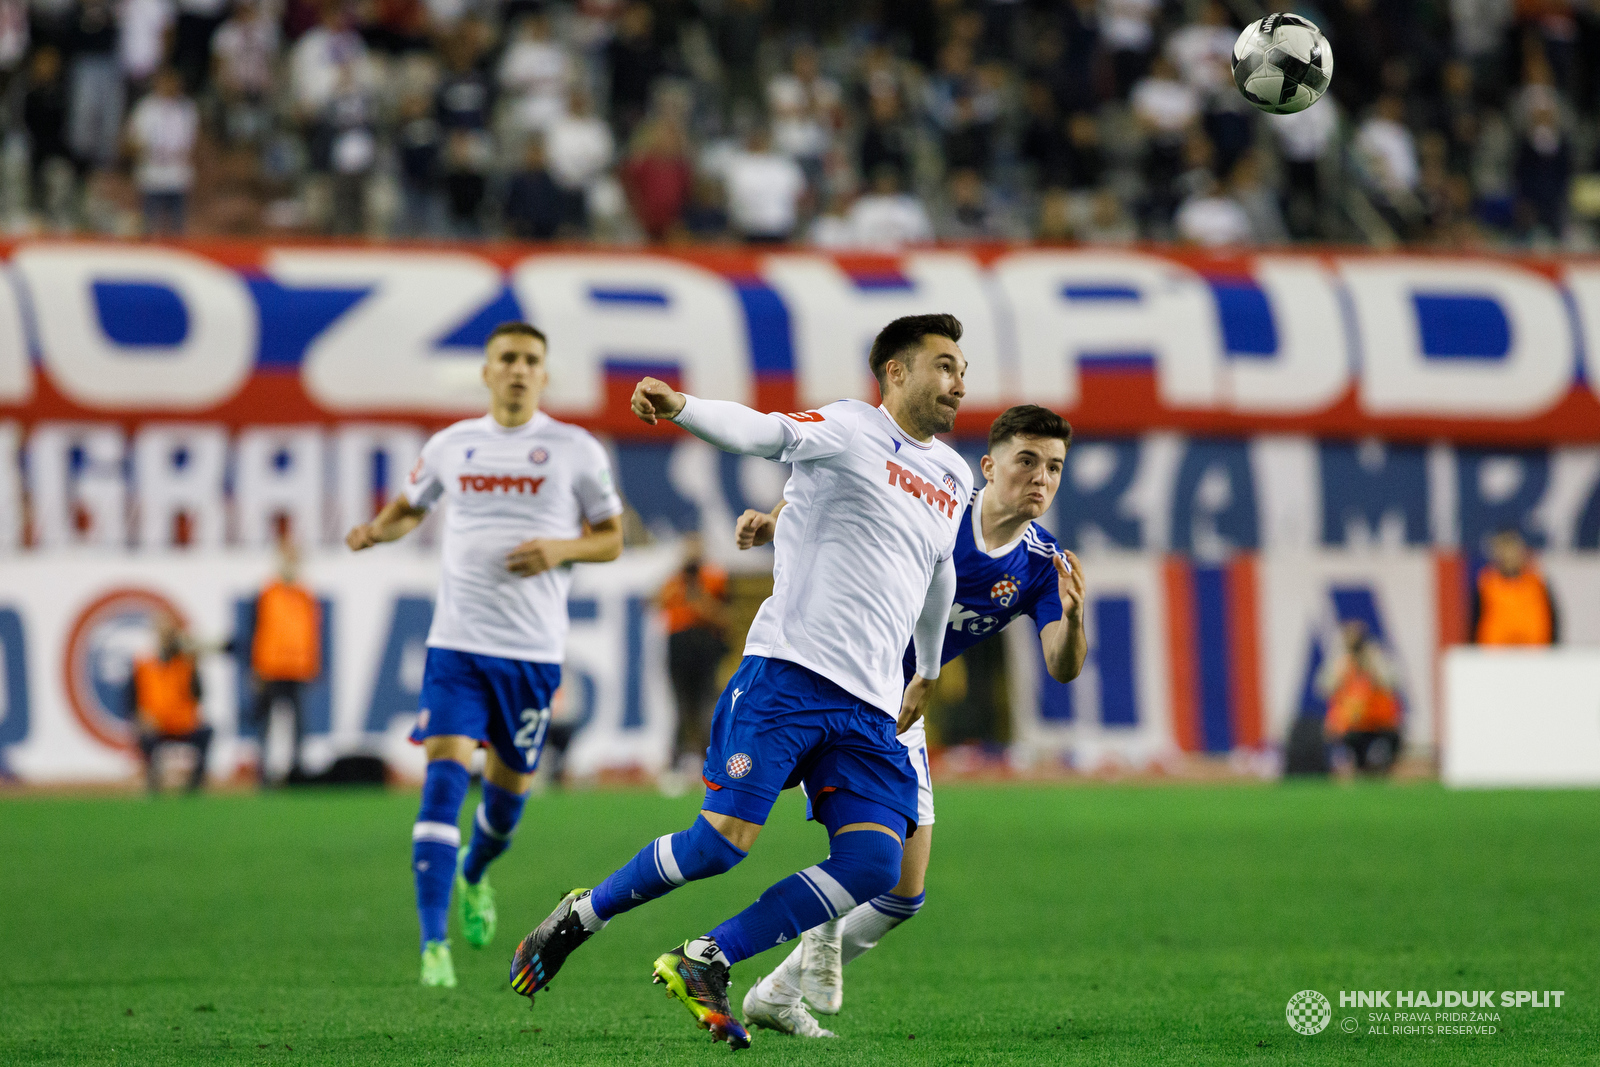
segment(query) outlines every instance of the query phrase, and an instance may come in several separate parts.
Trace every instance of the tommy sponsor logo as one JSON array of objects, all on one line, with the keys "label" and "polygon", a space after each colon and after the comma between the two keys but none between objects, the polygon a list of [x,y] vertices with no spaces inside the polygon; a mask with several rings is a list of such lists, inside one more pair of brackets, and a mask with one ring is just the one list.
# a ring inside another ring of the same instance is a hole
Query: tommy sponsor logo
[{"label": "tommy sponsor logo", "polygon": [[919,497],[928,505],[935,508],[947,517],[954,517],[957,501],[956,497],[950,493],[940,489],[933,483],[925,480],[910,470],[892,461],[886,461],[886,468],[889,475],[888,484],[897,485],[906,492]]},{"label": "tommy sponsor logo", "polygon": [[749,774],[753,767],[753,761],[748,754],[740,752],[733,755],[726,761],[726,772],[730,778],[741,779]]},{"label": "tommy sponsor logo", "polygon": [[1005,575],[991,587],[990,598],[1004,607],[1009,607],[1019,592],[1019,585],[1014,577],[1009,574]]},{"label": "tommy sponsor logo", "polygon": [[463,474],[459,476],[461,492],[496,492],[537,494],[545,478],[541,477],[502,475],[477,475]]}]

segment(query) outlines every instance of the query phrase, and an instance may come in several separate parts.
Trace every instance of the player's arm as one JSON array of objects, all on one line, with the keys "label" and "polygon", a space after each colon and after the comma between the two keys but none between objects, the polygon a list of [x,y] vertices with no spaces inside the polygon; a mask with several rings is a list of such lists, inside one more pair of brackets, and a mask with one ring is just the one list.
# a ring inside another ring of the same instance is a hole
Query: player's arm
[{"label": "player's arm", "polygon": [[427,509],[415,507],[402,495],[394,498],[370,522],[359,524],[351,528],[346,537],[346,544],[353,551],[360,551],[377,544],[390,542],[400,539],[416,528],[427,514]]},{"label": "player's arm", "polygon": [[702,399],[674,390],[666,383],[647,376],[639,382],[632,396],[631,407],[636,416],[652,426],[664,417],[723,451],[769,458],[775,457],[789,441],[780,417],[761,413],[737,403]]},{"label": "player's arm", "polygon": [[739,549],[743,550],[768,544],[774,539],[778,516],[786,505],[787,500],[781,500],[770,512],[764,512],[753,509],[747,509],[736,522],[736,544]]},{"label": "player's arm", "polygon": [[1083,614],[1086,595],[1082,568],[1076,556],[1063,548],[1064,557],[1058,554],[1053,560],[1058,576],[1058,593],[1062,607],[1062,617],[1044,626],[1039,633],[1047,669],[1051,677],[1062,683],[1070,682],[1080,674],[1086,657],[1087,643],[1083,620]]},{"label": "player's arm", "polygon": [[912,641],[916,664],[915,674],[905,690],[896,732],[904,732],[923,715],[935,679],[939,676],[945,636],[957,586],[957,575],[953,557],[947,557],[938,563],[925,598],[924,606],[914,627]]},{"label": "player's arm", "polygon": [[507,555],[507,569],[518,576],[532,576],[565,564],[581,562],[607,562],[617,559],[623,550],[623,537],[621,515],[616,515],[591,524],[584,522],[584,532],[577,538],[563,540],[535,539],[520,544]]}]

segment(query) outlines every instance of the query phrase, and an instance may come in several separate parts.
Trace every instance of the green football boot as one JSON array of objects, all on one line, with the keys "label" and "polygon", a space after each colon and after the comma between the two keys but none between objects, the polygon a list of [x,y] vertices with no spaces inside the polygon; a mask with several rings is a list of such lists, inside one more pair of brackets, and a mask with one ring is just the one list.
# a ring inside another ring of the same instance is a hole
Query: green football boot
[{"label": "green football boot", "polygon": [[458,870],[455,885],[455,891],[465,939],[473,948],[483,948],[493,940],[496,930],[497,916],[493,891],[485,873],[477,885],[469,884]]},{"label": "green football boot", "polygon": [[435,941],[427,943],[422,952],[421,967],[421,985],[429,987],[456,988],[457,982],[448,941]]}]

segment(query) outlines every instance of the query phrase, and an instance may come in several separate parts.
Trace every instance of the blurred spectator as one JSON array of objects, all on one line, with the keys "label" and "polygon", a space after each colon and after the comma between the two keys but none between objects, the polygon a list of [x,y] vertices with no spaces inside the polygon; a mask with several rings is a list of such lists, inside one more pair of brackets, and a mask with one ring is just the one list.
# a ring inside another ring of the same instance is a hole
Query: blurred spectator
[{"label": "blurred spectator", "polygon": [[375,111],[373,98],[351,65],[341,68],[339,81],[317,129],[326,142],[317,152],[320,168],[331,174],[333,181],[331,232],[338,235],[364,233],[366,220],[365,195],[369,178],[376,162]]},{"label": "blurred spectator", "polygon": [[517,25],[516,37],[506,49],[499,65],[497,76],[500,91],[508,97],[515,125],[523,132],[545,132],[566,113],[568,88],[574,77],[573,64],[564,46],[553,37],[549,14],[541,12],[523,17]]},{"label": "blurred spectator", "polygon": [[300,756],[305,730],[304,710],[306,688],[320,676],[322,640],[322,609],[314,595],[299,580],[299,552],[290,538],[282,537],[278,545],[278,566],[276,575],[262,589],[256,598],[251,653],[254,692],[251,716],[257,727],[261,751],[258,770],[262,783],[266,783],[266,752],[274,709],[287,703],[293,720],[289,778],[302,777]]},{"label": "blurred spectator", "polygon": [[1288,241],[1287,230],[1276,192],[1265,182],[1261,152],[1251,151],[1242,156],[1234,166],[1228,180],[1229,195],[1240,207],[1249,220],[1252,243],[1263,245],[1278,245]]},{"label": "blurred spectator", "polygon": [[837,192],[828,197],[823,208],[812,221],[807,231],[807,242],[815,247],[830,250],[841,250],[857,248],[859,244],[850,215],[855,201],[854,195],[847,192]]},{"label": "blurred spectator", "polygon": [[401,198],[400,230],[403,235],[414,237],[437,236],[445,229],[441,182],[443,134],[427,96],[415,93],[402,99],[398,113],[395,136]]},{"label": "blurred spectator", "polygon": [[486,193],[490,146],[482,131],[442,127],[443,142],[442,146],[443,186],[450,236],[469,239],[481,236],[483,232],[482,210]]},{"label": "blurred spectator", "polygon": [[736,153],[727,161],[725,176],[729,216],[732,226],[745,241],[753,243],[775,243],[787,240],[795,230],[798,222],[800,201],[806,190],[804,175],[794,161],[772,149],[770,133],[763,127],[757,127],[748,137],[744,151]]},{"label": "blurred spectator", "polygon": [[442,128],[449,133],[461,131],[477,136],[487,137],[494,98],[494,89],[489,79],[477,65],[479,50],[470,28],[462,26],[444,42],[443,50],[446,68],[435,93],[436,116]]},{"label": "blurred spectator", "polygon": [[857,164],[859,173],[866,175],[874,174],[887,165],[907,178],[911,172],[911,129],[902,112],[900,97],[897,93],[874,94],[870,99],[868,118],[862,132]]},{"label": "blurred spectator", "polygon": [[213,37],[228,16],[230,0],[177,0],[177,18],[172,60],[183,79],[186,92],[196,95],[207,86],[210,69]]},{"label": "blurred spectator", "polygon": [[358,7],[360,33],[372,50],[395,55],[424,50],[429,47],[432,28],[429,10],[423,0],[366,0]]},{"label": "blurred spectator", "polygon": [[62,72],[60,54],[54,46],[45,45],[36,49],[29,64],[22,109],[23,123],[29,140],[32,208],[38,213],[51,213],[47,174],[62,174],[69,184],[71,153],[67,140],[68,97]]},{"label": "blurred spectator", "polygon": [[610,127],[605,121],[594,114],[588,93],[575,88],[569,95],[569,112],[551,126],[546,139],[546,150],[550,172],[563,195],[566,206],[564,218],[581,233],[588,233],[593,197],[608,174],[614,160],[615,145]]},{"label": "blurred spectator", "polygon": [[725,571],[705,561],[702,541],[698,533],[686,536],[683,563],[657,594],[656,603],[663,616],[668,639],[668,669],[678,713],[678,721],[674,763],[680,774],[697,776],[708,746],[711,721],[717,698],[717,668],[727,649],[724,633],[727,622],[728,576]]},{"label": "blurred spectator", "polygon": [[1553,102],[1539,102],[1530,112],[1518,144],[1515,168],[1515,178],[1520,220],[1524,228],[1540,230],[1547,241],[1560,242],[1564,234],[1572,166],[1572,149]]},{"label": "blurred spectator", "polygon": [[813,188],[820,183],[824,158],[832,146],[834,134],[843,124],[841,92],[837,83],[821,75],[818,52],[810,46],[800,46],[791,57],[789,71],[775,76],[767,85],[767,97],[774,143],[778,150],[798,162]]},{"label": "blurred spectator", "polygon": [[1092,112],[1075,111],[1061,118],[1045,85],[1034,81],[1027,89],[1029,120],[1023,131],[1020,147],[1021,156],[1033,165],[1037,182],[1044,188],[1088,189],[1098,185],[1104,173],[1104,159],[1098,122]]},{"label": "blurred spectator", "polygon": [[1191,86],[1177,78],[1175,68],[1166,56],[1157,56],[1147,77],[1134,88],[1131,99],[1133,114],[1146,139],[1143,167],[1147,193],[1147,212],[1154,223],[1161,226],[1170,216],[1179,196],[1175,183],[1184,166],[1184,147],[1200,113],[1198,95]]},{"label": "blurred spectator", "polygon": [[165,67],[155,75],[152,91],[136,104],[128,123],[128,143],[136,158],[135,182],[141,196],[146,235],[175,236],[185,232],[189,193],[194,181],[193,157],[198,135],[198,111],[194,102],[183,93],[182,78],[174,68]]},{"label": "blurred spectator", "polygon": [[68,113],[68,142],[80,167],[109,168],[117,161],[125,106],[124,85],[118,57],[118,30],[109,0],[82,0],[71,20],[67,34],[67,53],[70,58],[70,83]]},{"label": "blurred spectator", "polygon": [[729,231],[729,220],[724,186],[717,176],[710,174],[696,174],[694,181],[692,198],[683,215],[683,229],[685,234],[692,239],[703,242],[721,241],[727,238]]},{"label": "blurred spectator", "polygon": [[1135,224],[1125,211],[1120,197],[1111,189],[1101,189],[1093,196],[1082,225],[1078,226],[1076,236],[1085,242],[1104,245],[1124,245],[1133,242],[1139,235]]},{"label": "blurred spectator", "polygon": [[712,15],[713,34],[716,51],[724,71],[727,111],[730,117],[746,109],[753,113],[759,109],[761,101],[758,68],[766,15],[767,0],[724,0],[716,14]]},{"label": "blurred spectator", "polygon": [[1251,244],[1253,237],[1251,220],[1239,203],[1223,191],[1207,171],[1204,184],[1181,204],[1174,219],[1175,232],[1184,242],[1205,247],[1221,247]]},{"label": "blurred spectator", "polygon": [[1335,145],[1340,115],[1336,99],[1326,97],[1315,106],[1294,114],[1269,116],[1268,122],[1276,137],[1282,168],[1280,201],[1290,235],[1301,239],[1321,235],[1321,221],[1323,206],[1323,165]]},{"label": "blurred spectator", "polygon": [[176,11],[173,0],[122,0],[118,9],[119,39],[118,54],[123,74],[135,93],[142,93],[148,86],[149,80],[166,60]]},{"label": "blurred spectator", "polygon": [[939,236],[943,239],[965,241],[990,241],[1008,236],[1005,220],[995,203],[991,191],[978,172],[969,168],[952,171],[946,182],[945,209],[940,218]]},{"label": "blurred spectator", "polygon": [[360,36],[352,29],[339,5],[332,2],[323,8],[319,22],[300,36],[290,55],[289,76],[293,101],[302,119],[313,119],[324,111],[338,86],[342,71],[347,68],[353,69],[358,80],[365,82],[371,80],[366,47]]},{"label": "blurred spectator", "polygon": [[280,30],[263,0],[237,0],[233,13],[212,38],[213,78],[222,106],[222,128],[227,141],[237,144],[256,144],[264,138],[270,122],[270,105],[274,87],[274,77],[281,47]]},{"label": "blurred spectator", "polygon": [[201,719],[202,688],[193,644],[173,617],[164,613],[156,620],[157,653],[134,660],[128,692],[128,702],[139,748],[145,762],[147,787],[152,794],[159,792],[160,778],[155,756],[162,746],[179,745],[194,749],[194,760],[187,787],[191,793],[198,790],[204,778],[206,761],[214,730]]},{"label": "blurred spectator", "polygon": [[1252,141],[1254,110],[1238,91],[1231,74],[1232,48],[1240,32],[1229,24],[1227,12],[1218,0],[1204,0],[1199,21],[1177,31],[1167,43],[1167,52],[1182,79],[1196,90],[1203,109],[1205,129],[1216,149],[1217,172],[1227,175]]},{"label": "blurred spectator", "polygon": [[1380,98],[1373,112],[1361,126],[1356,138],[1355,146],[1374,191],[1392,205],[1397,201],[1409,199],[1416,190],[1419,176],[1419,168],[1414,137],[1404,122],[1404,102],[1399,96],[1388,95]]},{"label": "blurred spectator", "polygon": [[1553,645],[1560,643],[1560,623],[1556,603],[1520,532],[1509,528],[1496,532],[1489,541],[1489,562],[1478,572],[1473,591],[1471,627],[1471,643],[1489,646]]},{"label": "blurred spectator", "polygon": [[12,80],[21,73],[29,49],[30,33],[27,0],[0,0],[0,101],[5,99]]},{"label": "blurred spectator", "polygon": [[618,19],[615,34],[606,47],[605,63],[609,79],[609,97],[612,118],[621,136],[627,137],[650,110],[652,89],[656,81],[667,72],[668,63],[656,31],[656,16],[649,3],[637,2],[626,5]]},{"label": "blurred spectator", "polygon": [[1401,713],[1394,670],[1363,622],[1351,619],[1340,624],[1341,653],[1324,664],[1316,679],[1316,689],[1328,702],[1323,734],[1329,741],[1348,750],[1356,771],[1380,776],[1391,771],[1400,750]]},{"label": "blurred spectator", "polygon": [[639,129],[634,149],[621,169],[621,180],[634,216],[650,241],[660,243],[678,224],[692,193],[693,171],[687,152],[687,139],[676,123],[658,118]]},{"label": "blurred spectator", "polygon": [[565,218],[566,206],[562,192],[553,179],[547,166],[543,139],[535,135],[526,145],[521,165],[508,181],[503,215],[508,231],[512,236],[523,239],[549,240],[556,236]]},{"label": "blurred spectator", "polygon": [[1116,94],[1124,98],[1131,89],[1146,73],[1154,43],[1153,21],[1160,7],[1160,0],[1100,0],[1100,36],[1110,54]]},{"label": "blurred spectator", "polygon": [[864,248],[893,249],[908,244],[932,241],[933,229],[921,199],[903,190],[899,173],[891,167],[884,166],[874,175],[871,191],[856,200],[849,214],[849,227],[855,246]]}]

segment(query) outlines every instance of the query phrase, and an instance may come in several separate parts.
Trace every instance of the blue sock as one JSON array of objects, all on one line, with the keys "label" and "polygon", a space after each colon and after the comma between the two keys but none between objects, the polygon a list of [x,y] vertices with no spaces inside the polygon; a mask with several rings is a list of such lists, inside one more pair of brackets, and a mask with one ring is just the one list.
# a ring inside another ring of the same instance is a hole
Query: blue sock
[{"label": "blue sock", "polygon": [[428,763],[419,813],[413,829],[413,866],[422,943],[447,939],[448,909],[460,843],[459,812],[470,783],[470,775],[466,767],[452,760],[435,760]]},{"label": "blue sock", "polygon": [[726,872],[748,855],[728,841],[701,815],[689,830],[662,837],[648,845],[626,864],[595,887],[589,899],[596,915],[603,920],[661,896],[684,883]]},{"label": "blue sock", "polygon": [[519,821],[527,799],[525,794],[514,793],[485,780],[483,784],[483,798],[476,812],[471,840],[462,868],[463,876],[468,883],[475,885],[480,881],[487,866],[510,846],[513,832]]},{"label": "blue sock", "polygon": [[769,888],[753,905],[709,932],[731,964],[785,942],[822,923],[852,910],[860,900],[870,900],[894,887],[899,879],[903,846],[893,835],[874,830],[855,830],[834,836],[828,861],[795,874]]}]

